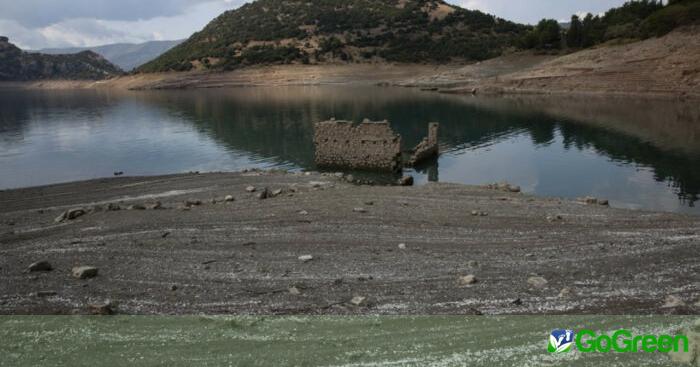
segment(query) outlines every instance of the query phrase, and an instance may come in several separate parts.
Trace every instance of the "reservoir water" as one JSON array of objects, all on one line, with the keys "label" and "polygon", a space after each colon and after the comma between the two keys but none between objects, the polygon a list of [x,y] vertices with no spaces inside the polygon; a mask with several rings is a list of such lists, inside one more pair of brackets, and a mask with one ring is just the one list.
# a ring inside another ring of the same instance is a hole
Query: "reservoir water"
[{"label": "reservoir water", "polygon": [[[428,121],[440,122],[441,158],[411,172],[420,184],[433,181],[481,184],[504,181],[521,186],[526,193],[567,198],[594,196],[611,200],[612,206],[700,214],[696,206],[700,192],[700,109],[696,101],[657,100],[608,97],[483,97],[446,95],[403,88],[327,86],[319,87],[273,87],[175,91],[132,92],[0,90],[0,189],[6,189],[112,176],[116,170],[129,175],[148,175],[197,171],[235,171],[253,167],[314,170],[313,123],[332,117],[359,121],[365,118],[376,120],[388,119],[395,131],[402,134],[406,150],[426,136]],[[378,180],[393,178],[378,176]]]}]

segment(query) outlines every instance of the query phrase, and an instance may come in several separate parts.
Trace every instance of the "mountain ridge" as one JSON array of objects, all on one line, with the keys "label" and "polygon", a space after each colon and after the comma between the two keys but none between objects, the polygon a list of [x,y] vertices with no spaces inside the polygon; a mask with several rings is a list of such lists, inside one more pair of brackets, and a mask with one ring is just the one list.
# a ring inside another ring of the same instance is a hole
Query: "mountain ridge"
[{"label": "mountain ridge", "polygon": [[132,70],[156,58],[165,52],[183,42],[185,40],[171,40],[169,41],[152,41],[141,43],[121,43],[109,44],[91,47],[50,48],[28,52],[34,52],[48,54],[73,54],[85,51],[92,51],[101,55],[114,64],[118,66],[123,70],[128,71]]},{"label": "mountain ridge", "polygon": [[467,10],[440,0],[285,0],[258,0],[222,14],[184,42],[136,70],[142,72],[184,71],[209,69],[230,70],[249,65],[276,64],[375,63],[382,62],[421,63],[444,63],[454,61],[478,61],[501,55],[508,48],[513,47],[528,27],[477,11]]},{"label": "mountain ridge", "polygon": [[99,80],[123,74],[123,71],[98,54],[90,51],[85,51],[71,55],[50,55],[26,52],[9,42],[9,38],[0,35],[0,81],[27,81],[51,79],[84,80]]}]

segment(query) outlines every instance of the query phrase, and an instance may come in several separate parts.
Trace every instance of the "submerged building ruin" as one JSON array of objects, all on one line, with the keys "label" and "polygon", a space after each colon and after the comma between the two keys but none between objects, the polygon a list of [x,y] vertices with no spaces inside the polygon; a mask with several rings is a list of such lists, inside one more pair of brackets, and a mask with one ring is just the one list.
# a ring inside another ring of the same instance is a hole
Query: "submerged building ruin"
[{"label": "submerged building ruin", "polygon": [[350,121],[332,119],[327,121],[320,122],[315,125],[314,143],[316,148],[315,159],[316,165],[320,167],[335,167],[362,170],[399,171],[406,165],[413,166],[424,160],[432,158],[439,154],[438,141],[439,123],[430,123],[428,137],[410,152],[410,157],[405,163],[402,159],[401,136],[392,130],[388,121],[375,122],[365,119],[362,123],[356,124]]}]

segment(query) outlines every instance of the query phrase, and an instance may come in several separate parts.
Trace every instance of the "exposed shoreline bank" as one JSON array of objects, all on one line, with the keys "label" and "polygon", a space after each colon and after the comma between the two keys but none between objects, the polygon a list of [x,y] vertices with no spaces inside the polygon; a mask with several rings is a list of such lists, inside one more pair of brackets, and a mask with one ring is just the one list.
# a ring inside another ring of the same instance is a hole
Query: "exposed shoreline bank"
[{"label": "exposed shoreline bank", "polygon": [[389,85],[419,88],[424,90],[460,94],[514,95],[521,94],[589,96],[622,96],[691,99],[700,98],[700,69],[696,66],[700,54],[699,27],[685,27],[663,37],[625,44],[599,46],[564,55],[553,55],[519,52],[472,64],[350,64],[254,66],[227,72],[208,72],[202,71],[178,73],[137,74],[100,81],[74,81],[58,80],[0,83],[0,88],[46,89],[90,89],[147,90],[213,88],[264,86],[335,85]]},{"label": "exposed shoreline bank", "polygon": [[[697,273],[700,218],[686,215],[622,210],[602,206],[454,184],[431,184],[419,187],[357,186],[333,175],[257,172],[104,179],[32,188],[0,191],[1,255],[0,314],[82,314],[91,312],[88,305],[111,301],[119,314],[490,314],[697,314],[700,295]],[[97,266],[99,276],[86,280],[75,279],[70,272],[77,266]],[[25,272],[30,264],[44,259],[52,264],[52,272]],[[73,220],[55,221],[67,209],[82,208],[87,212]],[[266,187],[283,192],[266,200],[256,197]],[[142,211],[157,202],[161,202],[161,209]],[[245,191],[250,185],[258,189],[253,193]]]}]

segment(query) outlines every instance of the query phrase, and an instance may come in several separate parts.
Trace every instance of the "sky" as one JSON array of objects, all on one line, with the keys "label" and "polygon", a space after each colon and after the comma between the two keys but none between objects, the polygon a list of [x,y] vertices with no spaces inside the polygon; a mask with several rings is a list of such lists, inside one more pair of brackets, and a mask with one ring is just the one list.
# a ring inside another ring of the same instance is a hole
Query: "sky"
[{"label": "sky", "polygon": [[[8,36],[12,42],[24,49],[37,49],[57,47],[92,46],[114,43],[137,43],[154,40],[169,40],[182,39],[201,29],[211,20],[225,11],[239,7],[246,0],[0,0],[0,35]],[[509,20],[532,24],[545,17],[565,21],[573,14],[600,13],[612,7],[621,5],[626,0],[446,0],[450,3],[471,9],[477,9]]]}]

